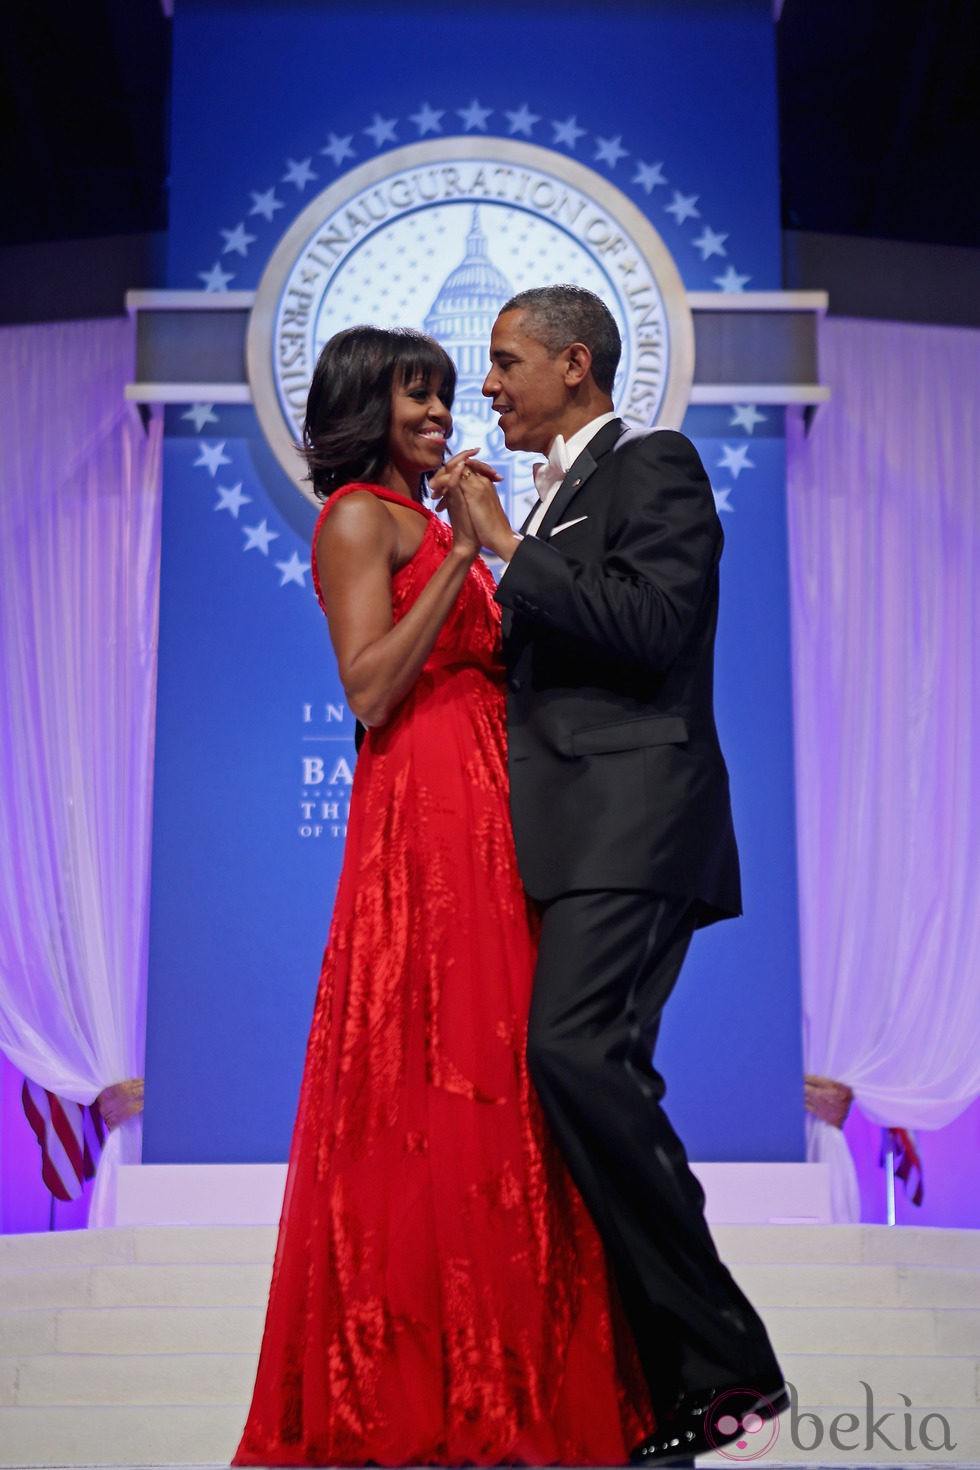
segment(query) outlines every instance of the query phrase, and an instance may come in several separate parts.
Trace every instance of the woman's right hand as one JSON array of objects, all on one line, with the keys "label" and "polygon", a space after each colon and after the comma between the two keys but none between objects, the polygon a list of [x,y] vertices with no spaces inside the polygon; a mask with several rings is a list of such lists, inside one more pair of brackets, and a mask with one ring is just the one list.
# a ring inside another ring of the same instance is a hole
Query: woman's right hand
[{"label": "woman's right hand", "polygon": [[480,551],[480,541],[475,531],[462,489],[462,477],[478,475],[486,480],[488,489],[501,477],[491,467],[473,458],[477,452],[474,448],[457,452],[429,478],[429,493],[438,499],[435,509],[447,511],[454,538],[453,547],[472,561]]},{"label": "woman's right hand", "polygon": [[457,485],[446,493],[440,503],[440,508],[445,507],[453,533],[453,547],[472,561],[479,553],[481,548],[461,486]]}]

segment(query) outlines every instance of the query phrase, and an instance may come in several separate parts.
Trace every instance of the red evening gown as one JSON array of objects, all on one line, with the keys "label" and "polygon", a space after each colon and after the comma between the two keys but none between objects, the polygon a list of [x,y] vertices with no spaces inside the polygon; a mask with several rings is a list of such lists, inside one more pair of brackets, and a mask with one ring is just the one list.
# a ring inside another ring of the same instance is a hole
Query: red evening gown
[{"label": "red evening gown", "polygon": [[[509,819],[499,615],[491,573],[476,561],[415,685],[385,725],[370,729],[357,759],[344,859],[309,1040],[257,1381],[236,1465],[615,1465],[649,1428],[646,1397],[630,1340],[611,1313],[603,1254],[597,1235],[542,1123],[526,1070],[524,1042],[534,955],[531,924],[517,872]],[[428,519],[420,549],[393,578],[394,617],[402,617],[446,554],[452,534],[434,514],[414,505]],[[409,507],[415,503],[378,486],[348,485],[326,503],[313,538],[339,497],[357,488]]]}]

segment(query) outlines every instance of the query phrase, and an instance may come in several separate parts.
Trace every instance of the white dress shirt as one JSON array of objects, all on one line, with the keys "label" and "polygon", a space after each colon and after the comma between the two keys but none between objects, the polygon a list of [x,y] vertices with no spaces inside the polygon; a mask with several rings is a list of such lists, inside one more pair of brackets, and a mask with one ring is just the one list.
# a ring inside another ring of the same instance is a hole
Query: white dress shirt
[{"label": "white dress shirt", "polygon": [[534,467],[535,486],[538,490],[540,502],[534,509],[524,533],[528,535],[536,534],[553,499],[566,474],[578,456],[602,427],[617,417],[616,412],[608,411],[590,421],[566,441],[558,434],[549,447],[549,458],[545,464]]}]

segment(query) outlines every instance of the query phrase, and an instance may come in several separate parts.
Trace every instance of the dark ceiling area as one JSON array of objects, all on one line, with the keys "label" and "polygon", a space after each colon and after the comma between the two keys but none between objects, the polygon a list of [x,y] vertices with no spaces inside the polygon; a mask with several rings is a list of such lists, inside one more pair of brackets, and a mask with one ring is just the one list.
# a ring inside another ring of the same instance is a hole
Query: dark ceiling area
[{"label": "dark ceiling area", "polygon": [[[980,206],[975,179],[980,156],[977,0],[924,0],[912,5],[880,0],[783,0],[777,27],[783,226],[791,230],[972,247],[980,246]],[[0,0],[0,246],[166,231],[167,224],[167,162],[170,25],[158,0]]]},{"label": "dark ceiling area", "polygon": [[975,0],[923,0],[919,3],[888,3],[884,0],[786,0],[777,27],[777,52],[783,228],[960,246],[980,247],[980,192],[975,184],[980,158],[980,12]]},{"label": "dark ceiling area", "polygon": [[170,24],[157,0],[0,0],[0,244],[10,245],[166,230],[169,122]]}]

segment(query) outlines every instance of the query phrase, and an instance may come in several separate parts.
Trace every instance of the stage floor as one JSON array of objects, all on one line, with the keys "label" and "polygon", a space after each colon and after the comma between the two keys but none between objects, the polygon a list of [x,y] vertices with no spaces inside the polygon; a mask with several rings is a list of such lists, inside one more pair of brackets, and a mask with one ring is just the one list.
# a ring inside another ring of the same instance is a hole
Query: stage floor
[{"label": "stage floor", "polygon": [[[226,1466],[208,1462],[175,1466],[172,1462],[165,1465],[96,1465],[74,1466],[71,1470],[227,1470]],[[860,1459],[861,1470],[896,1470],[896,1459],[885,1462],[871,1462]],[[799,1470],[799,1462],[765,1460],[765,1470]],[[903,1461],[899,1470],[932,1470],[937,1461]],[[727,1463],[721,1457],[713,1456],[697,1460],[698,1467],[711,1467]],[[833,1465],[808,1464],[807,1470],[840,1470],[840,1461]],[[978,1461],[960,1462],[956,1470],[977,1470]],[[64,1470],[63,1466],[31,1466],[29,1470]],[[548,1467],[548,1470],[561,1470],[561,1467]],[[417,1470],[428,1470],[428,1467],[417,1467]]]},{"label": "stage floor", "polygon": [[[270,1226],[129,1227],[38,1236],[0,1237],[0,1468],[23,1470],[223,1470],[240,1437],[255,1373],[276,1234]],[[769,1452],[752,1455],[764,1470],[860,1465],[866,1470],[916,1470],[925,1464],[980,1468],[980,1232],[858,1226],[728,1224],[714,1229],[720,1252],[765,1318],[791,1388],[792,1405]],[[732,1465],[735,1456],[720,1454],[699,1461],[699,1470]]]}]

